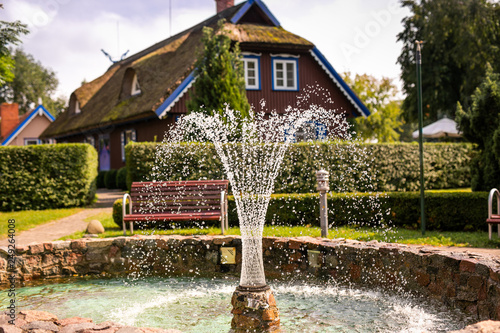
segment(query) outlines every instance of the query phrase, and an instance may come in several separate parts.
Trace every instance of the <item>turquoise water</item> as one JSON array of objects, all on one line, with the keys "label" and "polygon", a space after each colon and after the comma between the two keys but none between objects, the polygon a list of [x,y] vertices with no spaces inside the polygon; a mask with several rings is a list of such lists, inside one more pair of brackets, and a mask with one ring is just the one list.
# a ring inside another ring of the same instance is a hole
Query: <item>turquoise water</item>
[{"label": "turquoise water", "polygon": [[[19,288],[17,296],[17,309],[45,310],[54,313],[60,318],[76,316],[92,318],[97,323],[110,320],[123,324],[141,327],[175,328],[184,332],[208,333],[229,332],[232,315],[230,302],[233,291],[238,284],[238,280],[174,278],[146,278],[133,281],[122,278],[117,279],[86,279],[47,285]],[[280,312],[282,326],[288,333],[295,332],[444,332],[448,330],[463,328],[467,323],[459,315],[441,311],[426,304],[420,304],[409,300],[372,291],[365,291],[327,285],[292,285],[282,282],[271,282]],[[1,304],[7,304],[7,293],[3,292],[0,298]]]}]

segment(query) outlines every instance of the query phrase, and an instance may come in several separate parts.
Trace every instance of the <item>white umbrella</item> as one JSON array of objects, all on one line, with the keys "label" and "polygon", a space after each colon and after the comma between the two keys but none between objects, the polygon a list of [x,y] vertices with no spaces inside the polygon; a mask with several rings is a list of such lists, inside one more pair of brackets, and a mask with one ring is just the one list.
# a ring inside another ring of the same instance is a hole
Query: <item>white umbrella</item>
[{"label": "white umbrella", "polygon": [[[454,137],[461,137],[461,132],[460,134],[457,127],[457,123],[453,120],[445,117],[427,126],[423,127],[422,131],[424,136],[422,137],[429,138]],[[413,138],[416,139],[419,137],[419,131],[417,130],[412,133]]]}]

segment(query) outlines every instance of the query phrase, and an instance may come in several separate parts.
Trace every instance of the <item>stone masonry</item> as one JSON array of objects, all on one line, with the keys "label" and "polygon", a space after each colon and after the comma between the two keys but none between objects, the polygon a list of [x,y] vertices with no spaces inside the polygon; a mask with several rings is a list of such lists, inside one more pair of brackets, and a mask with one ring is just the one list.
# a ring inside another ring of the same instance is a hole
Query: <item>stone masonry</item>
[{"label": "stone masonry", "polygon": [[[479,320],[500,320],[500,258],[442,251],[436,248],[416,247],[375,242],[366,243],[341,239],[331,240],[311,237],[283,238],[266,237],[262,240],[266,274],[267,278],[304,279],[330,279],[355,286],[366,286],[414,294],[436,300],[452,308],[458,308],[468,313]],[[135,236],[104,239],[92,239],[52,242],[40,244],[34,244],[17,249],[16,278],[22,285],[39,279],[96,274],[121,275],[134,273],[177,276],[238,275],[241,268],[241,238],[234,236]],[[236,247],[236,265],[222,265],[220,259],[220,247]],[[0,254],[0,283],[6,288],[9,284],[7,268],[7,253],[2,250]]]}]

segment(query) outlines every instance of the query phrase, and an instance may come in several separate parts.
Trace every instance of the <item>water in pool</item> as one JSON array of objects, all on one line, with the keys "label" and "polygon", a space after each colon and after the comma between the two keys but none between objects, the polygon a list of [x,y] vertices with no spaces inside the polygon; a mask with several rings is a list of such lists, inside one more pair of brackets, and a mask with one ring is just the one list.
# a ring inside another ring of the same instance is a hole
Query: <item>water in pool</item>
[{"label": "water in pool", "polygon": [[[124,278],[113,279],[83,279],[55,284],[27,287],[18,289],[17,300],[18,309],[44,310],[54,313],[60,318],[76,316],[92,318],[97,323],[110,320],[121,324],[142,327],[155,327],[177,329],[183,332],[210,333],[229,332],[232,317],[230,302],[237,280],[176,278],[145,278],[132,281]],[[393,296],[378,292],[346,288],[332,285],[296,284],[272,281],[270,284],[273,289],[279,306],[282,328],[287,332],[443,332],[464,327],[467,321],[459,315],[405,298]],[[3,305],[7,300],[6,293],[2,293],[1,300]]]}]

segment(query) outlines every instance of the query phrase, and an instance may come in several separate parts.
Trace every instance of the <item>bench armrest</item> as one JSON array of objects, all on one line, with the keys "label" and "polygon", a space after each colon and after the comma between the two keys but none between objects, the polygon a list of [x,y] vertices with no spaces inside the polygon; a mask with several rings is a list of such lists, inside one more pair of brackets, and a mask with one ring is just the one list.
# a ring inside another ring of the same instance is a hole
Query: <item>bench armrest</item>
[{"label": "bench armrest", "polygon": [[[126,193],[123,195],[122,204],[122,224],[124,237],[126,234],[126,227],[124,217],[125,219],[126,211],[126,204],[127,196],[129,199],[129,212],[131,215],[132,211],[132,200],[130,194]],[[132,225],[132,221],[131,224],[131,232],[133,235]]]}]

